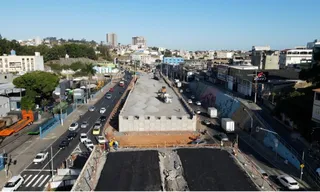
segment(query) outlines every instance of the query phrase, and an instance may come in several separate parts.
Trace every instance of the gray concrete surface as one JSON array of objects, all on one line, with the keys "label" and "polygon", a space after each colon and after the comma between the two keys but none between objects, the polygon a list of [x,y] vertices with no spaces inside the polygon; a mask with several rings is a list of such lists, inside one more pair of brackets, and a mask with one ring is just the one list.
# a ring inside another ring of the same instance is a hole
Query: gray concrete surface
[{"label": "gray concrete surface", "polygon": [[[173,90],[169,88],[167,84],[163,81],[158,81],[153,79],[153,74],[142,74],[138,80],[126,103],[125,107],[122,111],[121,115],[124,116],[137,116],[135,115],[141,116],[145,115],[154,116],[181,116],[188,115],[187,111],[182,106]],[[167,91],[172,97],[172,103],[167,104],[161,101],[157,97],[157,92],[163,86],[167,86]]]}]

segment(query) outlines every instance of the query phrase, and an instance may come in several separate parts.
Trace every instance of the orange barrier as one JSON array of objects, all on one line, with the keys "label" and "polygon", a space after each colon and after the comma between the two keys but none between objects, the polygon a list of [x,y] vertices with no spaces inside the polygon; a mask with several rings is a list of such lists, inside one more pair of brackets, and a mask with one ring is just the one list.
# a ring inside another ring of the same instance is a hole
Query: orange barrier
[{"label": "orange barrier", "polygon": [[0,132],[0,136],[10,136],[11,134],[19,132],[21,130],[27,126],[33,123],[34,119],[33,111],[29,110],[30,111],[22,110],[22,119],[16,123],[9,127],[1,131]]}]

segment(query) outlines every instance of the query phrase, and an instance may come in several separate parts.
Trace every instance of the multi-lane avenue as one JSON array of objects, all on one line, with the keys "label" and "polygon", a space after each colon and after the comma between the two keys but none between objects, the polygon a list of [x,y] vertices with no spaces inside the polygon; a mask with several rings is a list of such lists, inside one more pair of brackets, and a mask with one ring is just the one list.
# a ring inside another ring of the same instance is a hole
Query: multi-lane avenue
[{"label": "multi-lane avenue", "polygon": [[[57,170],[63,163],[71,154],[73,150],[77,147],[80,142],[79,137],[81,133],[87,133],[89,139],[91,139],[94,144],[97,143],[95,138],[92,134],[92,129],[95,122],[103,115],[108,118],[116,104],[124,93],[124,91],[127,87],[132,78],[130,74],[126,73],[124,77],[127,80],[124,87],[117,86],[119,85],[114,86],[114,90],[110,99],[106,98],[105,95],[94,105],[96,111],[88,111],[80,117],[78,121],[79,127],[76,131],[77,135],[69,144],[65,149],[59,149],[59,146],[62,141],[67,138],[69,131],[67,131],[50,146],[43,146],[43,151],[49,152],[48,158],[43,162],[39,164],[33,164],[31,161],[30,164],[27,168],[22,171],[21,175],[25,180],[23,184],[19,189],[21,191],[38,191],[43,190],[48,182],[52,177],[52,170]],[[80,125],[83,121],[87,121],[89,125],[85,128],[81,128]],[[100,115],[99,111],[102,107],[106,108],[106,112]],[[51,146],[52,148],[52,155],[51,152]],[[102,135],[102,129],[100,133]]]}]

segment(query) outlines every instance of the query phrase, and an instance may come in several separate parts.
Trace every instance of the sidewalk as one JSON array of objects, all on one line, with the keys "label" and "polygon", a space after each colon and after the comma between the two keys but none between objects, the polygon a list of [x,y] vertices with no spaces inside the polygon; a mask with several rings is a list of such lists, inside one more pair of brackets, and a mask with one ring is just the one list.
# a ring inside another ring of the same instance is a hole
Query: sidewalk
[{"label": "sidewalk", "polygon": [[75,110],[64,120],[64,124],[59,126],[54,129],[49,133],[42,139],[39,137],[33,140],[27,142],[23,144],[24,146],[17,149],[9,155],[12,155],[17,162],[16,166],[11,164],[7,178],[4,170],[0,171],[0,188],[2,188],[7,180],[11,178],[12,176],[20,174],[32,161],[35,156],[39,151],[43,149],[43,145],[44,146],[48,147],[62,135],[68,130],[69,124],[78,119],[80,114],[84,113],[88,110],[87,107],[89,105],[93,105],[105,95],[111,86],[112,87],[117,83],[110,83],[105,89],[100,91],[98,95],[88,103],[80,106]]}]

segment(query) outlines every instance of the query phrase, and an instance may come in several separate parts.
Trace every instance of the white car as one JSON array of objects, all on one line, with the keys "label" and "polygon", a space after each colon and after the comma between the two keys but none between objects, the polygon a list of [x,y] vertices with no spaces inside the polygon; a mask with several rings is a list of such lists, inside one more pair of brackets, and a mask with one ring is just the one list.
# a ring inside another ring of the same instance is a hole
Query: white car
[{"label": "white car", "polygon": [[197,114],[201,114],[201,112],[198,108],[195,112]]},{"label": "white car", "polygon": [[105,138],[103,137],[105,136],[97,136],[96,138],[99,144],[105,144],[106,142]]},{"label": "white car", "polygon": [[92,107],[89,107],[89,111],[91,112],[95,111],[95,107],[94,106],[90,106]]},{"label": "white car", "polygon": [[299,185],[297,181],[290,176],[286,175],[281,175],[277,177],[277,178],[281,184],[285,187],[290,190],[297,190],[299,189]]},{"label": "white car", "polygon": [[41,152],[37,154],[33,161],[34,164],[43,163],[41,162],[45,161],[48,156],[49,153],[47,152]]},{"label": "white car", "polygon": [[88,137],[86,133],[81,133],[80,136],[80,142],[83,143],[88,139]]},{"label": "white car", "polygon": [[191,104],[192,104],[192,100],[190,99],[188,99],[188,103]]},{"label": "white car", "polygon": [[88,148],[91,152],[94,146],[93,142],[89,139],[87,139],[84,143],[84,144],[87,148],[87,150]]},{"label": "white car", "polygon": [[197,100],[196,105],[201,106],[201,102],[199,100],[198,102]]},{"label": "white car", "polygon": [[195,96],[193,95],[191,95],[191,99],[195,99]]},{"label": "white car", "polygon": [[13,176],[5,185],[2,190],[4,192],[14,191],[18,190],[19,187],[23,184],[24,180],[25,179],[21,176],[20,175],[16,176]]},{"label": "white car", "polygon": [[106,112],[106,107],[105,109],[104,107],[100,109],[100,114],[102,114]]},{"label": "white car", "polygon": [[88,124],[88,122],[87,121],[83,121],[81,124],[81,128],[87,128]]},{"label": "white car", "polygon": [[74,131],[79,127],[78,123],[74,122],[69,126],[69,131]]}]

